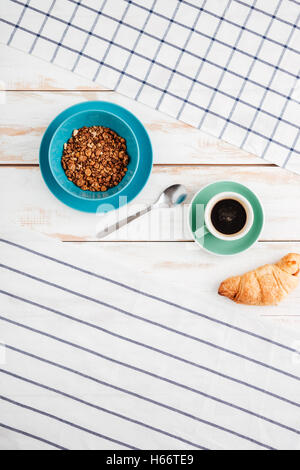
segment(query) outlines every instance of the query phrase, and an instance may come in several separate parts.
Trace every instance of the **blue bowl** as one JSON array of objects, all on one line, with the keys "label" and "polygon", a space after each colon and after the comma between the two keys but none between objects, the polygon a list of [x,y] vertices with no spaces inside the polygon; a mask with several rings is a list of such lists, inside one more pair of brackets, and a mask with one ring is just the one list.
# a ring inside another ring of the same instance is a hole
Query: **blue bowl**
[{"label": "blue bowl", "polygon": [[[54,177],[59,185],[70,194],[76,197],[83,199],[103,200],[116,195],[123,191],[133,178],[138,167],[142,150],[133,131],[124,120],[116,114],[102,110],[90,109],[78,113],[73,115],[67,119],[61,124],[53,135],[49,149],[49,164]],[[74,130],[84,127],[103,126],[111,129],[126,140],[129,159],[128,171],[119,185],[104,192],[100,192],[84,191],[77,186],[67,178],[61,163],[63,153],[64,145],[72,136]]]},{"label": "blue bowl", "polygon": [[[146,184],[151,173],[153,162],[153,154],[151,142],[146,130],[139,120],[131,113],[124,108],[109,102],[96,101],[80,103],[67,109],[54,119],[43,136],[40,149],[40,169],[45,182],[52,194],[62,202],[72,208],[85,212],[95,213],[100,212],[107,212],[118,208],[130,202],[139,194]],[[85,126],[92,126],[101,125],[112,129],[126,139],[130,161],[127,174],[119,185],[104,192],[97,193],[82,190],[71,182],[66,176],[61,164],[64,143],[72,136],[73,130]]]}]

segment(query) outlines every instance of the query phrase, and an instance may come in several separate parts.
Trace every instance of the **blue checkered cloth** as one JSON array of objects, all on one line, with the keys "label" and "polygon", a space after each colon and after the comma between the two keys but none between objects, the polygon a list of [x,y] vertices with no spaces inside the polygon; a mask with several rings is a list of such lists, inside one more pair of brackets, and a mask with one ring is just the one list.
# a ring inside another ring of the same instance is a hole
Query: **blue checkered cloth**
[{"label": "blue checkered cloth", "polygon": [[300,40],[300,2],[294,0],[61,0],[0,0],[0,41],[75,72],[190,124],[274,163],[300,173],[300,93],[299,82],[300,60],[299,48]]}]

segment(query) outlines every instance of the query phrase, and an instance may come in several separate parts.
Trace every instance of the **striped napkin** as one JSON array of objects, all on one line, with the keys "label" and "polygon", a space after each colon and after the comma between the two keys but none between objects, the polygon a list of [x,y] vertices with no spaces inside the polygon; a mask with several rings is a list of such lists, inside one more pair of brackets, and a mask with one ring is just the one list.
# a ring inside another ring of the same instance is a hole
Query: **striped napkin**
[{"label": "striped napkin", "polygon": [[101,449],[105,450],[152,449],[248,449],[300,449],[300,374],[299,335],[274,328],[226,300],[198,294],[186,288],[163,285],[120,264],[116,266],[103,250],[76,249],[24,232],[2,231],[0,242],[0,449]]},{"label": "striped napkin", "polygon": [[281,166],[300,173],[300,93],[299,82],[300,60],[300,29],[299,24],[300,2],[293,0],[67,0],[0,0],[0,41],[68,69],[133,98]]}]

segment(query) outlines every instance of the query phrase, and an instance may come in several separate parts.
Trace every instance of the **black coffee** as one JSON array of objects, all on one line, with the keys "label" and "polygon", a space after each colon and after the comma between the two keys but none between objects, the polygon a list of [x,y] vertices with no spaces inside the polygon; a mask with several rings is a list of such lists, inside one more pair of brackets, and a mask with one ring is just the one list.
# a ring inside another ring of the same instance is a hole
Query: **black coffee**
[{"label": "black coffee", "polygon": [[235,200],[231,199],[225,199],[220,201],[216,204],[212,210],[211,215],[211,220],[213,225],[217,231],[225,235],[233,235],[238,233],[245,227],[247,220],[247,214],[245,209],[241,203]]}]

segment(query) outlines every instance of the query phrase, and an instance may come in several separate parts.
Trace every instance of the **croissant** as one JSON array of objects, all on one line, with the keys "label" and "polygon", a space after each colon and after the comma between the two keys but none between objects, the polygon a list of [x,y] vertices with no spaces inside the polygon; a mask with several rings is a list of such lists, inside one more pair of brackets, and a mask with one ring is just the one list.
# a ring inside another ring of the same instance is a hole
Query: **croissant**
[{"label": "croissant", "polygon": [[228,298],[240,304],[260,306],[267,306],[278,305],[290,292],[296,288],[299,282],[300,262],[300,254],[288,254],[277,263],[266,265],[240,276],[233,277],[226,280],[220,285],[219,294]]}]

